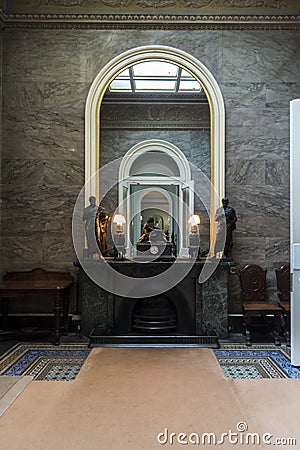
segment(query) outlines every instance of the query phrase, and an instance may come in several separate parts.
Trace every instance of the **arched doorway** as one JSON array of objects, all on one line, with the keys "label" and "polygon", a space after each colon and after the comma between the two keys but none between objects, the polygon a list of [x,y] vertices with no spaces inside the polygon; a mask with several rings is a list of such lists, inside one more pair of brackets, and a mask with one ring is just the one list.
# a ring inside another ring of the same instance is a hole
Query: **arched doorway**
[{"label": "arched doorway", "polygon": [[187,159],[180,149],[173,144],[162,140],[147,140],[141,142],[130,149],[123,158],[119,169],[119,211],[126,216],[127,230],[127,241],[126,246],[128,255],[132,256],[135,252],[135,244],[140,235],[141,225],[146,221],[148,216],[157,216],[157,225],[170,235],[177,247],[177,252],[182,256],[188,256],[187,240],[188,230],[188,217],[194,213],[194,184],[191,178],[191,172]]}]

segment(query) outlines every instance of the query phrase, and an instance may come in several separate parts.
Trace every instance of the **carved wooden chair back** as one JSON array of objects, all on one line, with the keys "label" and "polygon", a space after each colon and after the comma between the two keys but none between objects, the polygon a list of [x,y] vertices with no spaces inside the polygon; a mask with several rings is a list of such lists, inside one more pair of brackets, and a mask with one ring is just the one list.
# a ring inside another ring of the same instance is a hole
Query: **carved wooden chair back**
[{"label": "carved wooden chair back", "polygon": [[278,293],[278,295],[280,302],[285,302],[289,303],[290,301],[290,266],[291,265],[287,264],[282,266],[278,269],[275,269],[277,285]]},{"label": "carved wooden chair back", "polygon": [[[267,301],[266,288],[266,277],[267,271],[258,265],[256,264],[249,264],[240,269],[240,279],[242,292],[241,295],[244,323],[244,331],[246,338],[246,345],[251,345],[252,318],[259,317],[262,319],[262,326],[268,326],[274,337],[275,345],[280,345],[279,333],[282,314],[282,308],[278,305],[274,305]],[[268,320],[271,315],[273,318],[271,322]]]},{"label": "carved wooden chair back", "polygon": [[242,292],[241,298],[243,304],[248,303],[262,303],[266,302],[266,275],[267,271],[258,265],[256,264],[248,264],[239,270],[240,275],[240,280]]}]

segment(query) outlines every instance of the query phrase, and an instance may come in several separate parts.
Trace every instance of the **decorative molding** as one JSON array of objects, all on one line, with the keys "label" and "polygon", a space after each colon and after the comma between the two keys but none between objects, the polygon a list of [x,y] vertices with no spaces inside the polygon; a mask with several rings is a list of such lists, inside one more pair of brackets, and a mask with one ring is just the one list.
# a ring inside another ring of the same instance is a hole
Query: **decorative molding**
[{"label": "decorative molding", "polygon": [[148,122],[129,122],[123,121],[125,122],[118,122],[114,124],[103,122],[101,128],[107,130],[119,129],[134,130],[147,130],[145,129],[151,130],[155,129],[172,130],[177,129],[175,130],[204,131],[209,131],[210,129],[209,123],[206,125],[202,124],[200,125],[188,123],[176,123],[166,122],[152,125]]},{"label": "decorative molding", "polygon": [[284,15],[278,14],[266,15],[220,14],[200,15],[191,13],[186,10],[184,15],[177,12],[171,13],[164,12],[157,14],[138,13],[126,14],[115,13],[101,14],[18,14],[11,13],[7,14],[0,10],[0,19],[4,28],[33,28],[72,29],[274,29],[295,30],[300,29],[300,15]]},{"label": "decorative molding", "polygon": [[5,11],[9,13],[44,13],[48,11],[52,13],[67,12],[87,13],[96,12],[105,8],[128,10],[137,10],[142,8],[169,9],[193,9],[219,13],[229,13],[233,11],[239,14],[244,13],[253,13],[257,12],[268,13],[276,11],[282,11],[286,14],[292,14],[299,13],[299,5],[298,0],[10,0],[6,4]]},{"label": "decorative molding", "polygon": [[202,104],[198,105],[194,104],[187,107],[183,105],[166,105],[162,104],[146,105],[141,104],[123,105],[112,105],[102,104],[101,113],[101,118],[102,128],[109,129],[176,129],[201,130],[210,128],[210,115],[208,104]]}]

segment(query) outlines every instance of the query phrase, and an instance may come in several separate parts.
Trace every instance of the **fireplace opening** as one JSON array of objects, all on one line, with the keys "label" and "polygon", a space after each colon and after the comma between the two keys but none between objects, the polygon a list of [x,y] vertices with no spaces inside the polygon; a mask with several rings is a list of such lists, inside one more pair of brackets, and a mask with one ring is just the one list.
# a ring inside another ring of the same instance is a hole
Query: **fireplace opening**
[{"label": "fireplace opening", "polygon": [[171,300],[166,295],[160,295],[158,296],[145,298],[138,300],[133,310],[132,317],[132,330],[142,333],[162,333],[173,332],[177,330],[177,315],[176,308]]}]

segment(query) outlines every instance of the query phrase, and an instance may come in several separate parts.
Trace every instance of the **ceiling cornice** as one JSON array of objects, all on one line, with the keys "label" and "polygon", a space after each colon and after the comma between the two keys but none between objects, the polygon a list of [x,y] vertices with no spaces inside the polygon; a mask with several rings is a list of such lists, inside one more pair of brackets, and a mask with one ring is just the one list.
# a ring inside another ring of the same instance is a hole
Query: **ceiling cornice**
[{"label": "ceiling cornice", "polygon": [[128,13],[124,7],[124,13],[120,12],[115,12],[102,14],[84,13],[7,13],[0,9],[1,28],[63,28],[68,29],[72,28],[79,29],[272,29],[293,30],[300,29],[300,14],[293,15],[291,14],[273,14],[269,15],[265,14],[258,15],[252,14],[223,14],[221,15],[216,13],[208,15],[202,14],[193,14],[189,12],[182,14],[178,12],[170,13],[165,12],[147,13]]}]

